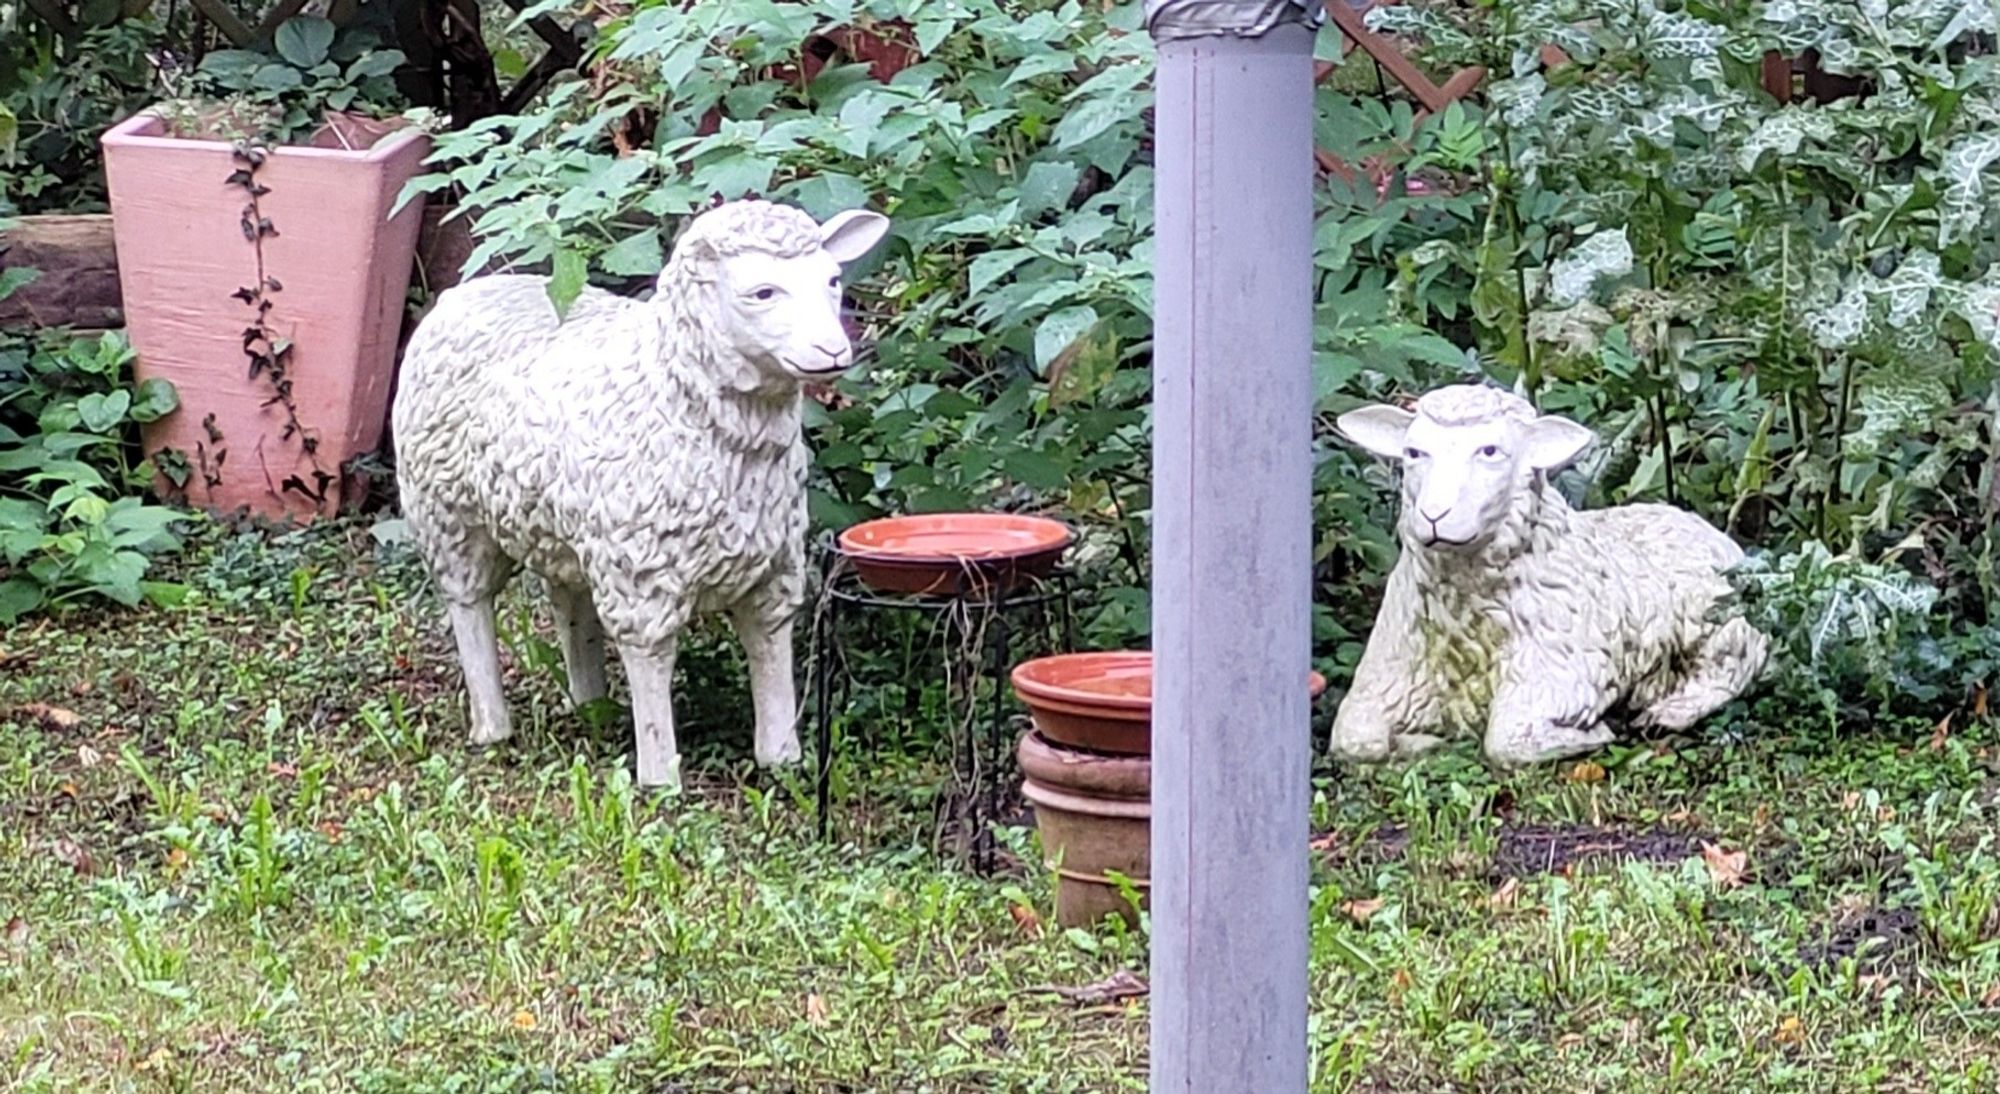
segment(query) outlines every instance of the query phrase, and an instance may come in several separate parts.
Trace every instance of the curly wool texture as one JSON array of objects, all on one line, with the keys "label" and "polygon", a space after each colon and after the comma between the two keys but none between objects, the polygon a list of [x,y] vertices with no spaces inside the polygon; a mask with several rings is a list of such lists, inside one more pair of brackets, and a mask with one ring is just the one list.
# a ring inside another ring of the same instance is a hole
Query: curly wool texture
[{"label": "curly wool texture", "polygon": [[[1712,618],[1712,609],[1730,590],[1723,572],[1744,556],[1728,537],[1692,514],[1661,504],[1637,504],[1595,511],[1576,511],[1548,484],[1541,468],[1519,474],[1489,537],[1469,551],[1429,543],[1414,492],[1407,489],[1397,527],[1404,546],[1354,681],[1336,719],[1333,748],[1352,760],[1379,760],[1392,753],[1417,753],[1454,733],[1484,731],[1488,755],[1499,762],[1522,763],[1584,752],[1609,741],[1606,717],[1629,717],[1635,725],[1682,729],[1729,701],[1752,682],[1766,660],[1766,638],[1738,617]],[[1418,403],[1417,416],[1450,432],[1504,421],[1518,432],[1536,420],[1526,401],[1494,389],[1462,387],[1435,391]]]},{"label": "curly wool texture", "polygon": [[489,276],[446,291],[408,349],[395,415],[401,489],[406,511],[447,599],[463,601],[489,595],[521,564],[566,587],[589,586],[607,633],[619,644],[656,649],[670,644],[694,614],[726,608],[754,592],[794,607],[802,597],[807,453],[801,436],[799,390],[743,390],[726,353],[718,352],[709,312],[687,298],[712,250],[684,239],[651,301],[641,303],[588,288],[559,322],[538,276]]}]

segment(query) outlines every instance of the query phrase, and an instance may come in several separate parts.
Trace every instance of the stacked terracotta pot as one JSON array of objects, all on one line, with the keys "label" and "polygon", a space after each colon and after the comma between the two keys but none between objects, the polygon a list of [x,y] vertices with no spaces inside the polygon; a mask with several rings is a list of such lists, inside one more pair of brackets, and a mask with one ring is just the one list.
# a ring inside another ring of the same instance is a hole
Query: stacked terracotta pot
[{"label": "stacked terracotta pot", "polygon": [[[1062,926],[1091,925],[1114,913],[1134,922],[1148,895],[1150,880],[1150,828],[1152,655],[1146,651],[1063,654],[1025,662],[1013,671],[1014,690],[1031,711],[1035,728],[1023,737],[1017,753],[1024,778],[1024,795],[1033,806],[1044,852],[1058,879],[1056,917]],[[1326,681],[1314,672],[1309,686],[1314,697],[1324,690]],[[1140,897],[1136,908],[1125,892],[1126,884]]]}]

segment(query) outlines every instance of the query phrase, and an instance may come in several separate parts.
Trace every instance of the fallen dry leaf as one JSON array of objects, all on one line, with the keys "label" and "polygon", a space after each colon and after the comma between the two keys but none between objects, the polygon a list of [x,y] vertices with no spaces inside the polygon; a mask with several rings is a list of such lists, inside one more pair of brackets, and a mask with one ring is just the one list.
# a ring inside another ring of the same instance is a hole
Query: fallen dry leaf
[{"label": "fallen dry leaf", "polygon": [[1727,851],[1711,843],[1703,841],[1701,853],[1714,883],[1720,888],[1729,888],[1742,884],[1747,866],[1747,851]]},{"label": "fallen dry leaf", "polygon": [[1567,1033],[1558,1038],[1556,1046],[1560,1053],[1565,1053],[1585,1042],[1585,1037],[1578,1033]]},{"label": "fallen dry leaf", "polygon": [[279,761],[273,761],[267,765],[267,773],[275,778],[288,780],[297,778],[298,770],[296,764]]},{"label": "fallen dry leaf", "polygon": [[519,1009],[513,1015],[510,1023],[516,1030],[525,1031],[533,1031],[537,1026],[537,1019],[531,1012],[525,1009]]},{"label": "fallen dry leaf", "polygon": [[1862,793],[1855,791],[1850,791],[1843,794],[1841,801],[1841,807],[1844,812],[1853,812],[1859,808],[1863,799]]},{"label": "fallen dry leaf", "polygon": [[1080,1007],[1103,1006],[1123,1000],[1143,997],[1149,993],[1149,985],[1130,971],[1121,969],[1103,980],[1079,987],[1055,985],[1039,985],[1022,989],[1022,994],[1052,994]]},{"label": "fallen dry leaf", "polygon": [[1786,1016],[1781,1022],[1774,1036],[1774,1040],[1781,1044],[1795,1046],[1802,1044],[1805,1038],[1805,1033],[1802,1021],[1797,1016]]},{"label": "fallen dry leaf", "polygon": [[1990,1008],[2000,1003],[2000,981],[1988,987],[1981,997],[1982,1006]]},{"label": "fallen dry leaf", "polygon": [[805,1012],[808,1023],[816,1028],[826,1028],[829,1024],[829,1016],[827,1004],[822,996],[816,993],[811,993],[806,996]]},{"label": "fallen dry leaf", "polygon": [[1324,853],[1332,851],[1338,844],[1339,836],[1337,832],[1331,831],[1309,840],[1309,849],[1318,852]]},{"label": "fallen dry leaf", "polygon": [[66,780],[58,785],[58,793],[72,799],[76,799],[80,796],[80,792],[76,782]]},{"label": "fallen dry leaf", "polygon": [[1682,806],[1663,816],[1662,821],[1667,824],[1690,824],[1695,819],[1692,810],[1686,806]]},{"label": "fallen dry leaf", "polygon": [[78,747],[78,761],[80,766],[87,769],[97,767],[102,761],[102,755],[99,751],[87,743]]},{"label": "fallen dry leaf", "polygon": [[1512,909],[1515,905],[1518,897],[1519,883],[1517,878],[1509,877],[1488,897],[1489,908],[1498,911]]},{"label": "fallen dry leaf", "polygon": [[68,865],[79,874],[87,874],[91,872],[92,866],[91,860],[86,850],[74,841],[65,837],[51,841],[49,848],[56,858]]},{"label": "fallen dry leaf", "polygon": [[1398,968],[1391,975],[1386,995],[1391,1003],[1397,1003],[1414,985],[1414,980],[1407,968]]},{"label": "fallen dry leaf", "polygon": [[1009,914],[1018,927],[1023,933],[1032,937],[1039,937],[1041,930],[1041,922],[1036,912],[1026,905],[1015,903],[1009,905]]},{"label": "fallen dry leaf", "polygon": [[1929,742],[1930,751],[1937,752],[1942,751],[1949,737],[1953,718],[1953,714],[1948,712],[1945,716],[1936,723]]},{"label": "fallen dry leaf", "polygon": [[1986,686],[1982,683],[1975,686],[1972,708],[1973,716],[1979,718],[1985,718],[1988,713],[1988,692]]},{"label": "fallen dry leaf", "polygon": [[135,1065],[135,1070],[144,1071],[153,1071],[161,1069],[170,1064],[173,1058],[173,1051],[165,1046],[160,1046]]},{"label": "fallen dry leaf", "polygon": [[331,843],[339,843],[343,836],[344,829],[340,822],[333,820],[321,821],[316,827],[318,831]]},{"label": "fallen dry leaf", "polygon": [[165,858],[166,867],[170,876],[175,875],[185,869],[189,861],[189,857],[184,848],[175,847],[169,850]]},{"label": "fallen dry leaf", "polygon": [[1343,902],[1340,906],[1340,911],[1345,914],[1356,924],[1365,925],[1384,907],[1385,901],[1379,898],[1350,901]]},{"label": "fallen dry leaf", "polygon": [[76,728],[81,723],[81,716],[70,710],[40,702],[26,704],[15,709],[15,713],[39,721],[48,729],[64,731]]},{"label": "fallen dry leaf", "polygon": [[6,924],[4,934],[7,946],[16,951],[25,950],[30,940],[30,932],[27,922],[21,916],[13,916]]},{"label": "fallen dry leaf", "polygon": [[79,697],[87,695],[94,689],[94,684],[88,680],[80,680],[71,686],[71,694]]},{"label": "fallen dry leaf", "polygon": [[1588,784],[1604,782],[1607,775],[1605,768],[1601,765],[1592,761],[1584,760],[1576,763],[1565,772],[1564,777],[1567,781]]}]

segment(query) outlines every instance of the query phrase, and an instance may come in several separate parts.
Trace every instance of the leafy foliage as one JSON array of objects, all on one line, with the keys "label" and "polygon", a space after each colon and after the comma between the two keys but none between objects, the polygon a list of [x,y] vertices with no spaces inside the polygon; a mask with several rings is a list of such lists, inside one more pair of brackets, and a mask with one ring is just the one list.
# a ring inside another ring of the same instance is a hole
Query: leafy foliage
[{"label": "leafy foliage", "polygon": [[399,101],[392,75],[405,59],[400,50],[375,48],[376,33],[367,27],[339,30],[323,16],[298,15],[277,26],[270,52],[230,48],[207,53],[169,107],[169,120],[181,135],[264,141],[279,144],[301,143],[321,122],[326,112],[373,114],[391,112]]},{"label": "leafy foliage", "polygon": [[146,579],[153,557],[179,548],[174,526],[190,518],[179,510],[146,502],[138,494],[153,478],[154,464],[147,460],[134,461],[136,426],[174,411],[179,402],[171,385],[157,379],[132,387],[129,382],[130,348],[117,334],[82,340],[50,333],[34,339],[0,339],[0,623],[9,623],[29,612],[98,596],[130,607],[143,600],[172,604],[183,594],[179,585]]},{"label": "leafy foliage", "polygon": [[[657,274],[673,224],[718,196],[770,195],[821,215],[872,202],[895,218],[894,237],[854,295],[877,352],[862,376],[815,416],[819,453],[812,510],[823,523],[844,524],[878,511],[1059,504],[1095,528],[1092,547],[1111,585],[1097,619],[1109,636],[1143,627],[1143,522],[1147,511],[1144,352],[1149,330],[1151,177],[1142,138],[1150,48],[1130,5],[1105,16],[1093,6],[871,0],[851,5],[645,5],[602,28],[598,82],[563,84],[533,116],[489,119],[438,141],[438,173],[415,184],[421,190],[459,189],[483,241],[469,263],[552,267],[557,297],[575,294],[588,275],[612,286]],[[815,36],[849,24],[874,28],[884,42],[912,50],[914,62],[883,82],[861,64],[831,63],[807,79],[796,64]]]}]

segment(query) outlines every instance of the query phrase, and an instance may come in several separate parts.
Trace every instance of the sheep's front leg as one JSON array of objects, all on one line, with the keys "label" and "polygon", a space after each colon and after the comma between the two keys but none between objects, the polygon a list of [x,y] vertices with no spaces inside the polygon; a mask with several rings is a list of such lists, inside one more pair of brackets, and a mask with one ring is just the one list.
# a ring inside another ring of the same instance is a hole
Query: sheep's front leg
[{"label": "sheep's front leg", "polygon": [[1551,666],[1521,666],[1505,673],[1494,698],[1484,745],[1486,757],[1497,766],[1515,767],[1553,761],[1594,751],[1615,740],[1615,735],[1600,722],[1609,700],[1590,682]]},{"label": "sheep's front leg", "polygon": [[1438,705],[1430,694],[1431,686],[1418,663],[1401,651],[1407,644],[1397,624],[1379,621],[1356,671],[1352,686],[1337,711],[1329,743],[1334,756],[1349,763],[1374,763],[1396,758],[1414,758],[1442,744],[1440,736],[1416,731],[1426,715]]},{"label": "sheep's front leg", "polygon": [[791,612],[764,606],[747,606],[731,613],[730,621],[743,646],[748,667],[755,719],[754,750],[757,763],[767,767],[795,763],[803,756],[797,733],[798,703],[794,672],[794,624]]},{"label": "sheep's front leg", "polygon": [[564,664],[570,698],[578,709],[607,695],[604,633],[587,586],[568,586],[551,582],[551,598]]},{"label": "sheep's front leg", "polygon": [[502,685],[493,597],[486,595],[464,600],[449,600],[447,606],[467,690],[470,719],[469,740],[475,746],[491,745],[511,737],[511,721],[506,705]]},{"label": "sheep's front leg", "polygon": [[669,642],[659,647],[649,648],[620,644],[619,652],[632,692],[636,756],[637,782],[644,787],[663,787],[677,792],[681,786],[680,756],[675,738],[672,702],[672,681],[676,646]]}]

